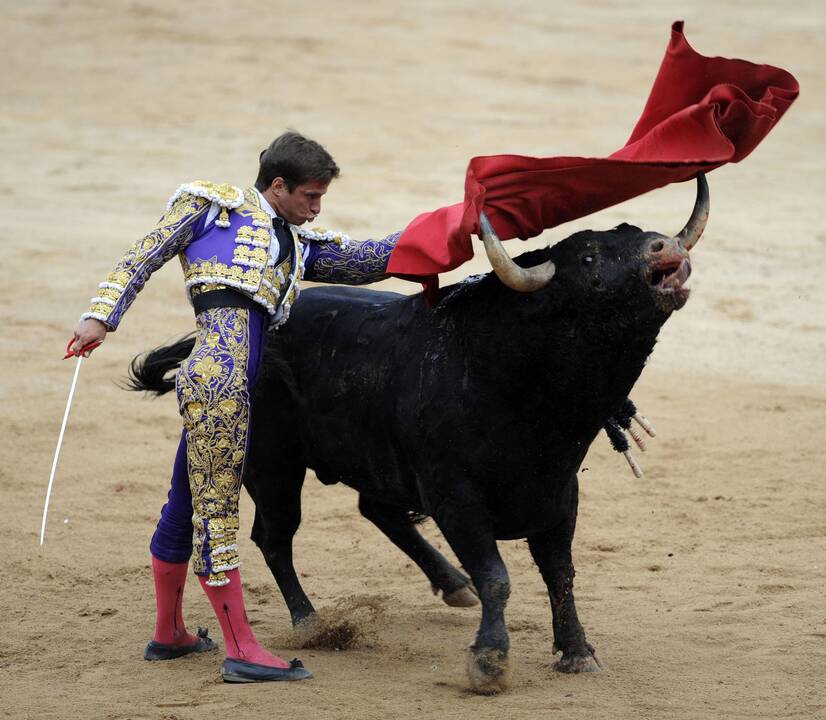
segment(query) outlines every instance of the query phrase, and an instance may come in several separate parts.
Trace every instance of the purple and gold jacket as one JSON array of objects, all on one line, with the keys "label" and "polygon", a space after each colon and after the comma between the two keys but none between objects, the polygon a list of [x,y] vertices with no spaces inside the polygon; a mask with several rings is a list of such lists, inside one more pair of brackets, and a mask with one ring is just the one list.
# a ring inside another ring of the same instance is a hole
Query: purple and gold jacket
[{"label": "purple and gold jacket", "polygon": [[244,294],[266,309],[275,327],[286,322],[292,305],[299,295],[301,279],[346,284],[365,284],[386,278],[387,263],[400,233],[395,233],[381,240],[355,241],[340,233],[291,226],[293,247],[281,253],[272,225],[271,217],[261,206],[260,196],[252,187],[245,190],[230,185],[197,181],[180,186],[169,202],[166,211],[152,231],[131,246],[99,288],[88,311],[80,317],[100,319],[111,331],[116,329],[123,315],[152,273],[177,254],[180,259],[189,296],[215,289],[232,288]]}]

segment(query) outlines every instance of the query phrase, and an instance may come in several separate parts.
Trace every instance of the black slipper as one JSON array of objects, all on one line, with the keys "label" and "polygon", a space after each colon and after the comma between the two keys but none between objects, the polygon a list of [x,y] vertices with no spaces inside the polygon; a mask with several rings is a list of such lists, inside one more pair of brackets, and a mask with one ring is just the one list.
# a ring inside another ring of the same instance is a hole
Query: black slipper
[{"label": "black slipper", "polygon": [[193,653],[198,653],[210,651],[217,647],[215,643],[207,634],[207,629],[199,627],[197,631],[198,641],[190,645],[175,645],[159,643],[153,640],[148,643],[144,651],[144,659],[148,661],[168,660],[178,658]]},{"label": "black slipper", "polygon": [[226,658],[222,664],[220,672],[224,682],[235,683],[247,683],[277,681],[295,681],[313,678],[313,673],[303,667],[303,663],[297,659],[292,659],[288,668],[278,668],[252,663],[230,658]]}]

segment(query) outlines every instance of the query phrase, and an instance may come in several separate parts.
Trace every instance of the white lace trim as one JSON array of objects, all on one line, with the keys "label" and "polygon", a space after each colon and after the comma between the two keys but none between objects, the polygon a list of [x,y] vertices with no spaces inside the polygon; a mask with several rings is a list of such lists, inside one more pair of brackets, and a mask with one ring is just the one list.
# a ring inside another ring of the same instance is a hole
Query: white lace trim
[{"label": "white lace trim", "polygon": [[229,552],[238,550],[238,545],[234,543],[226,546],[221,546],[216,548],[212,548],[211,551],[214,554]]},{"label": "white lace trim", "polygon": [[299,236],[310,241],[321,242],[333,242],[345,247],[351,242],[351,238],[342,232],[330,231],[323,228],[318,228],[312,229],[294,225],[290,225],[291,229]]},{"label": "white lace trim", "polygon": [[[296,302],[301,292],[300,281],[298,277],[298,272],[299,268],[303,268],[303,262],[299,252],[298,257],[299,261],[290,276],[290,282],[282,296],[287,298],[281,306],[281,311],[277,317],[273,319],[272,328],[277,329],[286,323],[289,318],[292,305]],[[292,293],[292,301],[289,300]]]},{"label": "white lace trim", "polygon": [[265,268],[265,264],[252,260],[241,258],[233,259],[233,264],[243,266],[255,268],[263,270]]},{"label": "white lace trim", "polygon": [[116,305],[116,301],[110,298],[98,296],[91,298],[90,304],[95,305],[93,304],[102,303],[113,307]]},{"label": "white lace trim", "polygon": [[236,244],[240,244],[249,245],[256,247],[263,248],[268,248],[271,244],[269,242],[258,240],[253,239],[238,235],[235,240]]},{"label": "white lace trim", "polygon": [[200,275],[186,280],[185,287],[189,288],[195,285],[212,283],[226,285],[224,286],[245,290],[249,292],[257,293],[259,286],[242,282],[234,279],[215,276],[206,276]]},{"label": "white lace trim", "polygon": [[277,329],[286,323],[289,318],[292,305],[298,298],[300,294],[300,284],[296,283],[294,287],[294,294],[292,303],[285,301],[281,307],[282,313],[275,321],[273,325],[273,329]]},{"label": "white lace trim", "polygon": [[240,188],[233,186],[229,186],[234,192],[235,198],[228,199],[220,195],[207,185],[201,184],[200,180],[180,185],[169,201],[167,207],[167,211],[184,194],[189,194],[207,199],[221,207],[229,209],[234,209],[241,206],[244,202],[244,193]]},{"label": "white lace trim", "polygon": [[[263,296],[257,293],[253,296],[253,300],[260,304],[266,308],[270,316],[274,315],[276,311],[276,307]],[[275,296],[277,300],[278,296],[276,291]]]}]

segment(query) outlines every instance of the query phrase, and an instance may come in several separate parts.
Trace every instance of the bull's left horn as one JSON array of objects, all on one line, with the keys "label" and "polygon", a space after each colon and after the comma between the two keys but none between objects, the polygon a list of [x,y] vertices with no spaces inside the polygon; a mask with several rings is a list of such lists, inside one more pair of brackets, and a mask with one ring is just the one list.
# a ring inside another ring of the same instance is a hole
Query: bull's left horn
[{"label": "bull's left horn", "polygon": [[527,268],[520,267],[508,255],[484,212],[480,212],[480,237],[484,244],[487,256],[494,272],[502,283],[511,289],[521,292],[532,292],[545,286],[551,279],[555,272],[555,267],[552,261],[548,261],[538,266]]},{"label": "bull's left horn", "polygon": [[704,173],[697,174],[697,192],[694,209],[691,216],[685,226],[674,238],[689,252],[694,246],[702,235],[708,219],[710,206],[709,191],[707,182]]}]

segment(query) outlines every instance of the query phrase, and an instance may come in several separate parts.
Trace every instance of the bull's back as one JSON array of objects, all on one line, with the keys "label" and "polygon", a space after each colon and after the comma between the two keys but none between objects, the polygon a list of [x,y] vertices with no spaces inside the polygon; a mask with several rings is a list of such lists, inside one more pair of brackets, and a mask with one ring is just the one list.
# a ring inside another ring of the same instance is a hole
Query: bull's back
[{"label": "bull's back", "polygon": [[398,400],[409,350],[399,349],[405,338],[404,326],[415,319],[420,299],[393,293],[355,288],[325,287],[306,290],[294,308],[289,321],[279,333],[277,345],[290,367],[300,401],[296,406],[298,421],[292,426],[301,434],[306,464],[315,471],[322,482],[342,482],[369,494],[395,495],[400,502],[415,505],[412,488],[400,466],[403,462],[399,431],[404,432],[404,418],[398,418]]},{"label": "bull's back", "polygon": [[333,368],[345,372],[359,368],[366,372],[368,367],[374,365],[379,353],[386,353],[398,345],[400,328],[405,309],[410,306],[412,298],[396,293],[345,287],[319,287],[304,291],[293,310],[289,321],[279,333],[298,377],[306,382],[301,383],[305,391],[317,395],[328,391]]}]

